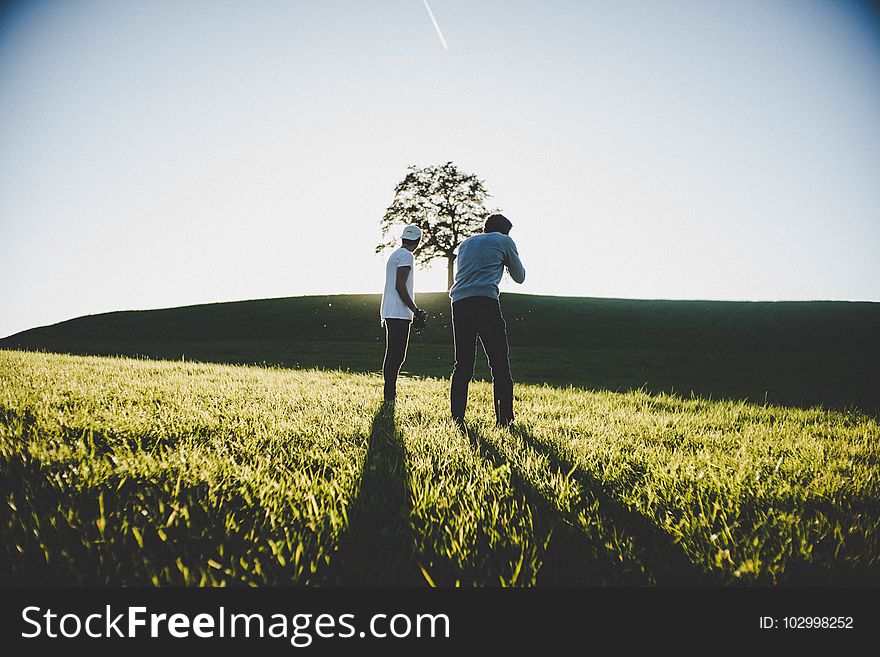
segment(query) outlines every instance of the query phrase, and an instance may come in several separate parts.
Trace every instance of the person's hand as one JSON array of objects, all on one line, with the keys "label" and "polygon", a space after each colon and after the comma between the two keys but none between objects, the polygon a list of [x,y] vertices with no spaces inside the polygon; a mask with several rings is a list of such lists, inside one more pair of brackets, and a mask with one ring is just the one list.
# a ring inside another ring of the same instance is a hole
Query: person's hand
[{"label": "person's hand", "polygon": [[425,327],[428,320],[428,316],[427,312],[419,308],[414,314],[412,326],[414,330],[419,331]]}]

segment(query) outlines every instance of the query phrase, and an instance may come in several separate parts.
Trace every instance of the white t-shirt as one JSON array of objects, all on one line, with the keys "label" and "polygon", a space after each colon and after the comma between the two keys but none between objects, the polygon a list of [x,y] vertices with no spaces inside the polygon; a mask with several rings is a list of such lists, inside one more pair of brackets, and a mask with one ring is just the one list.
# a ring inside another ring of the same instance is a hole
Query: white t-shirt
[{"label": "white t-shirt", "polygon": [[399,267],[410,267],[406,282],[406,287],[411,299],[415,302],[413,278],[414,262],[414,256],[408,249],[400,247],[390,255],[386,264],[386,277],[380,313],[382,319],[398,319],[413,320],[413,313],[403,302],[396,289],[396,283],[397,271]]}]

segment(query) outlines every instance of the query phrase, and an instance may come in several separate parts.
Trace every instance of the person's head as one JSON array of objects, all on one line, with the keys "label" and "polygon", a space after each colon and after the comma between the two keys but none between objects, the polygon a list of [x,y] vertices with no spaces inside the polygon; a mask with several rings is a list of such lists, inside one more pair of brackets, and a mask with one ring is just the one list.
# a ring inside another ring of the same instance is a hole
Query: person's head
[{"label": "person's head", "polygon": [[413,225],[409,225],[404,228],[402,235],[402,247],[414,252],[420,241],[422,233],[421,229],[417,226]]},{"label": "person's head", "polygon": [[510,231],[512,227],[512,223],[504,216],[500,214],[491,214],[485,221],[483,232],[488,233],[498,232],[507,235]]}]

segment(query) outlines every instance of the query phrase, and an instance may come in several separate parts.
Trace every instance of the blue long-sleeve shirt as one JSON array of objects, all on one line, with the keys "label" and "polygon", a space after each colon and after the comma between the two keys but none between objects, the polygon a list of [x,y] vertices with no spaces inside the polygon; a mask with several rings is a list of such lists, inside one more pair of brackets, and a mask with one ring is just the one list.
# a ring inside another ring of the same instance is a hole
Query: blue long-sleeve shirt
[{"label": "blue long-sleeve shirt", "polygon": [[510,236],[498,232],[478,234],[467,239],[459,245],[456,261],[457,268],[453,285],[449,293],[453,303],[462,299],[475,296],[483,296],[497,299],[499,295],[498,285],[506,267],[512,279],[519,284],[525,280],[525,269],[519,257],[515,243]]}]

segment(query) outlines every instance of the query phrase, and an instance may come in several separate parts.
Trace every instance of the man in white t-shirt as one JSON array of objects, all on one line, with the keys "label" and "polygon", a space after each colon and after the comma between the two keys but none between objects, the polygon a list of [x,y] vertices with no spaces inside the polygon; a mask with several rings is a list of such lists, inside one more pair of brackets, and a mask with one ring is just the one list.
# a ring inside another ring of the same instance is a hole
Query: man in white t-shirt
[{"label": "man in white t-shirt", "polygon": [[394,251],[389,257],[386,264],[386,275],[380,313],[381,319],[386,329],[386,350],[383,365],[384,387],[384,399],[386,403],[395,401],[396,396],[396,384],[400,368],[405,359],[411,323],[415,314],[421,312],[414,302],[414,286],[413,281],[414,259],[413,252],[419,244],[422,233],[421,229],[413,224],[404,228],[402,235],[402,246]]}]

